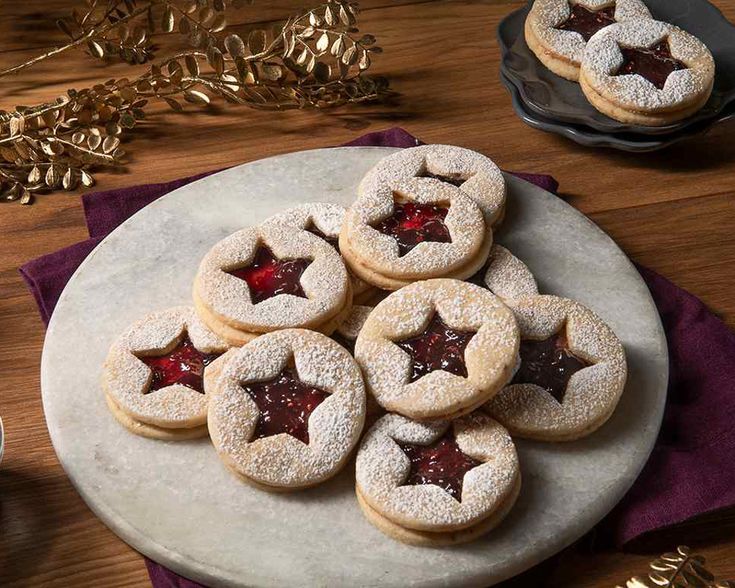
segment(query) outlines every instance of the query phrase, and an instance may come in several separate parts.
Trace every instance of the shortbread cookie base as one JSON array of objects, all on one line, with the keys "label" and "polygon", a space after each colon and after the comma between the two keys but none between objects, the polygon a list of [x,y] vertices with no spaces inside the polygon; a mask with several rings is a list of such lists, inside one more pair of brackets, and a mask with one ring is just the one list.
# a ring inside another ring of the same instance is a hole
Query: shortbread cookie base
[{"label": "shortbread cookie base", "polygon": [[524,32],[526,43],[542,64],[555,74],[573,82],[577,82],[579,78],[580,68],[579,62],[573,62],[555,52],[549,47],[543,45],[534,32],[529,20],[530,15],[526,19],[524,27]]},{"label": "shortbread cookie base", "polygon": [[208,436],[208,429],[206,424],[197,426],[190,428],[181,428],[173,429],[160,427],[142,422],[134,419],[120,409],[120,408],[108,394],[105,394],[106,403],[110,411],[117,421],[132,433],[147,438],[166,441],[176,441],[200,438]]},{"label": "shortbread cookie base", "polygon": [[379,513],[369,505],[356,486],[356,493],[357,501],[367,520],[380,531],[391,538],[406,544],[425,547],[438,547],[461,544],[475,540],[495,528],[507,515],[511,510],[520,494],[521,482],[520,472],[511,492],[504,502],[487,518],[471,527],[449,532],[432,532],[409,529],[394,522]]},{"label": "shortbread cookie base", "polygon": [[582,90],[589,102],[599,111],[609,117],[624,123],[645,126],[664,126],[685,119],[699,111],[709,100],[713,86],[713,82],[709,87],[695,102],[683,108],[673,111],[651,112],[639,112],[627,109],[605,98],[593,89],[582,73],[578,79]]}]

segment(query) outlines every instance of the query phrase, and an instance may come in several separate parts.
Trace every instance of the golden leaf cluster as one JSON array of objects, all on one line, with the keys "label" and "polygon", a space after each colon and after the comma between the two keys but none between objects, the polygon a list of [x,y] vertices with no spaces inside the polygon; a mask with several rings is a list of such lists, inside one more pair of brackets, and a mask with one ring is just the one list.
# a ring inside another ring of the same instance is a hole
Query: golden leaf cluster
[{"label": "golden leaf cluster", "polygon": [[[30,204],[35,193],[93,185],[92,169],[120,164],[124,154],[119,143],[145,114],[147,105],[160,100],[176,111],[182,111],[185,103],[205,105],[215,98],[260,109],[320,108],[377,100],[390,93],[386,79],[366,75],[373,55],[381,52],[373,35],[358,33],[358,4],[347,0],[331,0],[290,19],[273,30],[253,28],[245,38],[227,31],[227,11],[252,2],[216,0],[87,0],[83,10],[75,9],[69,17],[56,23],[69,38],[69,43],[0,73],[0,78],[76,47],[85,49],[92,57],[106,60],[118,59],[133,65],[148,63],[147,70],[135,79],[115,79],[81,90],[71,90],[54,102],[31,107],[19,106],[12,111],[0,111],[0,198]],[[182,35],[186,49],[159,59],[150,35],[158,32]]]},{"label": "golden leaf cluster", "polygon": [[628,580],[624,586],[617,586],[617,588],[735,588],[735,583],[725,580],[718,580],[705,566],[705,558],[697,554],[692,554],[690,549],[685,546],[679,546],[676,552],[665,553],[650,563],[650,571],[646,577],[636,576]]}]

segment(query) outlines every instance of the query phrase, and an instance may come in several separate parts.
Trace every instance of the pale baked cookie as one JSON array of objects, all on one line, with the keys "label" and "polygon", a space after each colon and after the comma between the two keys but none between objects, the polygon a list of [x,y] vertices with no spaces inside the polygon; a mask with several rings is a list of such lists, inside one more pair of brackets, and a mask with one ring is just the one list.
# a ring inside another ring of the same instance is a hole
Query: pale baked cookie
[{"label": "pale baked cookie", "polygon": [[340,256],[330,244],[315,235],[273,224],[267,227],[250,227],[232,234],[215,245],[202,260],[194,282],[193,294],[196,309],[203,321],[214,331],[234,344],[242,344],[262,333],[284,328],[302,327],[331,332],[337,325],[336,317],[350,309],[352,302],[352,290],[349,276]]},{"label": "pale baked cookie", "polygon": [[354,353],[355,342],[363,325],[372,311],[374,307],[362,305],[353,305],[350,312],[333,333],[332,338],[346,348],[350,353]]},{"label": "pale baked cookie", "polygon": [[348,210],[340,237],[340,249],[352,272],[371,284],[387,290],[398,289],[414,281],[434,277],[455,277],[461,279],[471,276],[485,263],[492,241],[492,230],[487,227],[482,213],[475,201],[459,188],[436,179],[426,178],[412,178],[376,184],[375,189],[363,192]]},{"label": "pale baked cookie", "polygon": [[501,171],[493,161],[480,153],[467,149],[451,145],[431,144],[404,149],[380,160],[363,178],[358,189],[359,194],[372,193],[382,184],[393,184],[399,181],[416,177],[421,178],[433,178],[458,187],[474,200],[483,212],[488,226],[496,226],[502,219],[506,197],[506,185]]},{"label": "pale baked cookie", "polygon": [[516,450],[506,430],[489,416],[474,412],[452,422],[442,421],[419,423],[395,414],[384,415],[366,434],[358,451],[356,463],[356,491],[359,503],[367,519],[384,533],[400,541],[417,545],[435,546],[466,542],[490,530],[507,514],[517,498],[520,488],[520,473]]},{"label": "pale baked cookie", "polygon": [[489,256],[487,266],[469,280],[473,283],[486,287],[492,292],[504,300],[510,300],[529,296],[538,295],[539,291],[534,277],[526,265],[512,254],[508,249],[494,243]]},{"label": "pale baked cookie", "polygon": [[576,301],[549,295],[541,295],[510,301],[521,333],[520,366],[512,381],[484,406],[485,410],[505,426],[514,436],[549,441],[573,440],[589,434],[605,423],[614,411],[625,386],[627,371],[624,348],[614,332],[595,313]]},{"label": "pale baked cookie", "polygon": [[509,381],[518,363],[519,333],[512,311],[489,291],[470,283],[447,279],[436,279],[415,283],[392,294],[376,306],[363,325],[355,345],[355,357],[363,371],[368,390],[383,408],[419,420],[456,417],[470,412],[488,400]]},{"label": "pale baked cookie", "polygon": [[248,482],[260,488],[273,491],[293,490],[317,484],[334,475],[343,466],[362,431],[365,415],[365,391],[359,368],[348,351],[324,335],[303,329],[287,329],[264,335],[234,352],[226,362],[210,396],[208,424],[213,444],[227,467]]},{"label": "pale baked cookie", "polygon": [[710,51],[699,39],[671,24],[648,19],[640,19],[612,25],[594,36],[589,42],[585,51],[579,79],[582,90],[592,105],[601,112],[624,123],[652,126],[666,125],[690,116],[706,103],[711,93],[714,81],[715,63]]},{"label": "pale baked cookie", "polygon": [[622,22],[631,19],[650,18],[650,13],[642,0],[535,0],[525,22],[525,38],[529,47],[543,64],[554,73],[569,80],[578,81],[580,66],[587,43],[594,34],[616,22]]},{"label": "pale baked cookie", "polygon": [[229,347],[226,342],[209,330],[196,315],[193,308],[182,306],[151,313],[133,324],[112,344],[103,368],[101,382],[109,408],[118,421],[133,432],[148,437],[171,440],[206,436],[207,398],[205,391],[209,390],[222,362],[221,356]]},{"label": "pale baked cookie", "polygon": [[[261,225],[278,224],[300,230],[304,230],[314,234],[325,240],[339,252],[339,236],[346,210],[345,208],[336,203],[305,203],[283,211],[266,219]],[[367,300],[374,294],[374,287],[353,275],[352,285],[354,299]]]}]

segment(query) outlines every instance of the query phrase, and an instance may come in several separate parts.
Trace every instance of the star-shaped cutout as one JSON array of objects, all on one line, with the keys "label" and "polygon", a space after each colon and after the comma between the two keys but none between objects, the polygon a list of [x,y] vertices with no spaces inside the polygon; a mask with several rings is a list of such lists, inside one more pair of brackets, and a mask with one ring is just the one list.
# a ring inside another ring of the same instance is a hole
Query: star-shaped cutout
[{"label": "star-shaped cutout", "polygon": [[445,183],[450,184],[457,187],[461,186],[467,179],[456,175],[451,175],[435,174],[428,171],[425,167],[414,177],[429,178],[437,179]]},{"label": "star-shaped cutout", "polygon": [[616,76],[632,74],[637,74],[648,80],[658,89],[663,89],[670,74],[677,70],[687,69],[686,65],[672,56],[667,38],[647,48],[635,48],[618,45],[624,59],[623,63],[613,75]]},{"label": "star-shaped cutout", "polygon": [[614,16],[615,10],[615,6],[610,6],[602,8],[598,10],[592,10],[577,3],[570,4],[570,15],[565,21],[555,28],[561,30],[577,32],[587,41],[598,31],[616,22]]},{"label": "star-shaped cutout", "polygon": [[196,349],[185,331],[175,347],[167,353],[159,355],[135,355],[152,370],[150,385],[145,394],[176,384],[184,385],[200,393],[204,393],[203,386],[203,380],[204,368],[218,357],[220,353],[204,353]]},{"label": "star-shaped cutout", "polygon": [[305,298],[307,297],[300,283],[300,279],[303,273],[313,260],[308,259],[278,259],[267,246],[260,244],[257,249],[251,263],[246,266],[225,271],[230,274],[247,282],[253,304],[257,304],[267,299],[280,294],[289,294]]},{"label": "star-shaped cutout", "polygon": [[434,313],[425,330],[420,334],[394,343],[412,357],[412,371],[409,382],[414,382],[423,376],[435,370],[443,370],[462,377],[467,377],[467,370],[464,357],[464,351],[472,337],[477,333],[473,331],[462,331],[451,328],[444,322],[438,313]]},{"label": "star-shaped cutout", "polygon": [[461,503],[462,488],[464,475],[470,470],[482,463],[463,453],[457,443],[450,427],[449,431],[437,441],[427,446],[403,443],[398,443],[400,447],[410,460],[410,471],[404,485],[416,485],[431,484],[439,486]]},{"label": "star-shaped cutout", "polygon": [[565,323],[558,332],[545,340],[522,339],[520,346],[521,365],[510,384],[534,384],[544,389],[559,403],[563,402],[569,380],[573,374],[587,367],[591,364],[584,359],[576,355],[569,349],[566,331]]},{"label": "star-shaped cutout", "polygon": [[448,206],[410,202],[401,203],[395,202],[393,214],[372,227],[382,233],[393,237],[398,244],[400,257],[404,256],[420,243],[425,242],[436,242],[451,243],[451,237],[448,229],[444,222],[449,210]]},{"label": "star-shaped cutout", "polygon": [[306,226],[305,230],[317,236],[323,240],[327,242],[339,253],[338,237],[332,236],[333,237],[328,236],[319,229],[312,221]]},{"label": "star-shaped cutout", "polygon": [[302,382],[294,368],[287,367],[278,374],[274,379],[263,382],[244,383],[243,388],[255,402],[259,410],[259,416],[252,439],[253,440],[279,434],[286,433],[308,445],[309,441],[308,422],[311,413],[330,395],[322,390]]}]

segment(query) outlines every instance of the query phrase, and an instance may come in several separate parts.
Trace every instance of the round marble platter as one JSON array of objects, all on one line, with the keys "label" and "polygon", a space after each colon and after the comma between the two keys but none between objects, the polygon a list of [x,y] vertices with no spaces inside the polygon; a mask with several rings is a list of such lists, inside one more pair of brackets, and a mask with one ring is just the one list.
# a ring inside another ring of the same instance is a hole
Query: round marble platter
[{"label": "round marble platter", "polygon": [[601,315],[625,343],[630,373],[626,391],[610,422],[586,440],[561,444],[518,442],[523,484],[518,503],[500,527],[473,544],[441,549],[409,547],[386,538],[363,518],[355,498],[353,465],[322,486],[292,494],[270,494],[248,487],[225,470],[207,439],[185,442],[158,442],[130,434],[109,414],[99,384],[101,366],[110,343],[123,328],[146,312],[190,301],[191,283],[201,256],[223,236],[295,204],[316,200],[350,204],[361,176],[392,148],[335,148],[293,153],[245,164],[182,187],[141,210],[100,243],[68,282],[49,325],[42,357],[42,390],[45,413],[55,450],[70,479],[92,510],[122,539],[147,556],[185,576],[211,586],[486,586],[516,574],[547,558],[584,534],[618,502],[640,471],[651,450],[660,425],[667,387],[667,350],[660,320],[647,288],[632,264],[608,236],[564,201],[516,177],[506,176],[509,188],[508,213],[497,238],[530,266],[544,292],[577,298]]}]

